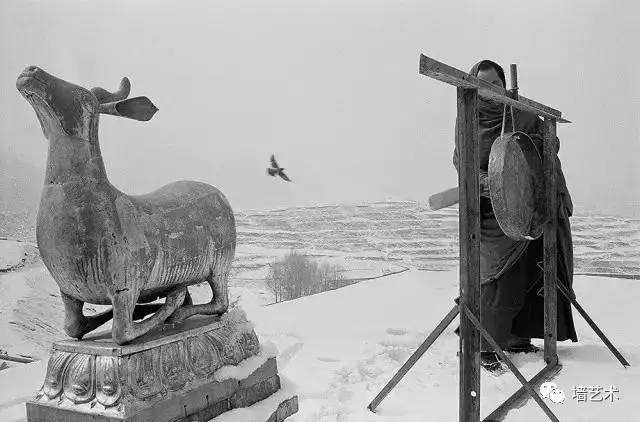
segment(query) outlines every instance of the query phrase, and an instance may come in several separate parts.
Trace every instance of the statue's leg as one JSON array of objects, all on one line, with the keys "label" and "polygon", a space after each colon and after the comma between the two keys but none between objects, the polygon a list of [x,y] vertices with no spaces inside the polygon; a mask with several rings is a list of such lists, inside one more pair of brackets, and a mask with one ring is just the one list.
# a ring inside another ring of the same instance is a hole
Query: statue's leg
[{"label": "statue's leg", "polygon": [[112,297],[113,313],[112,339],[118,344],[123,344],[143,335],[164,322],[178,307],[182,305],[185,299],[187,288],[183,286],[178,286],[167,295],[165,303],[150,317],[140,322],[134,322],[133,317],[138,293],[128,290],[117,291]]},{"label": "statue's leg", "polygon": [[227,285],[228,269],[217,275],[212,270],[206,280],[210,286],[212,291],[212,298],[209,303],[196,305],[186,304],[175,311],[167,321],[171,323],[178,323],[193,315],[200,314],[207,315],[222,314],[227,311],[229,303]]},{"label": "statue's leg", "polygon": [[187,287],[187,291],[186,293],[184,302],[182,306],[188,306],[193,304],[192,296],[191,296],[189,291]]},{"label": "statue's leg", "polygon": [[[61,295],[65,309],[65,319],[64,328],[66,333],[71,337],[80,339],[86,334],[98,328],[113,318],[113,308],[91,316],[84,316],[83,309],[84,302],[69,296],[61,292]],[[154,303],[152,304],[140,304],[136,305],[133,315],[133,320],[138,320],[156,312],[164,305],[160,303]],[[191,298],[185,298],[185,304],[189,299],[189,305]]]},{"label": "statue's leg", "polygon": [[94,330],[108,321],[112,318],[113,314],[111,309],[92,316],[84,316],[83,309],[84,302],[67,295],[61,291],[61,296],[65,310],[65,314],[64,331],[71,337],[80,339],[86,334]]},{"label": "statue's leg", "polygon": [[[133,316],[133,320],[136,321],[142,319],[148,315],[152,314],[158,311],[164,304],[162,303],[142,303],[142,305],[139,301],[134,310]],[[182,306],[192,305],[192,299],[190,294],[188,290],[186,292],[184,301]]]},{"label": "statue's leg", "polygon": [[162,303],[152,303],[150,304],[137,304],[134,310],[133,317],[134,321],[142,319],[148,315],[152,314],[158,311],[164,304]]},{"label": "statue's leg", "polygon": [[213,307],[213,313],[220,315],[228,311],[229,306],[228,283],[228,278],[230,266],[219,275],[210,277],[209,283],[212,289],[213,295],[212,299]]}]

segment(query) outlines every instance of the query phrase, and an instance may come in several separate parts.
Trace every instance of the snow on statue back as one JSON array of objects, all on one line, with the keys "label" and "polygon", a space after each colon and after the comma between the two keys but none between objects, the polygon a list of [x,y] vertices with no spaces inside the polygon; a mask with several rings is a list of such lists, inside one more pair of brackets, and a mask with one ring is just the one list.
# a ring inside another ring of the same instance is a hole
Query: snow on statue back
[{"label": "snow on statue back", "polygon": [[[143,335],[169,318],[175,323],[195,314],[222,314],[228,310],[227,278],[235,250],[236,232],[234,215],[224,195],[214,187],[200,182],[184,181],[172,183],[148,194],[137,196],[125,195],[109,183],[100,150],[98,138],[99,113],[104,113],[145,121],[150,119],[158,109],[145,97],[127,98],[130,88],[129,79],[123,78],[118,92],[110,93],[101,88],[86,89],[57,78],[37,67],[29,66],[17,78],[16,87],[34,108],[49,146],[45,183],[42,193],[36,228],[38,244],[43,261],[60,288],[66,312],[65,332],[72,337],[81,338],[113,317],[112,336],[116,343],[123,344]],[[192,305],[186,286],[207,280],[214,296],[209,304]],[[93,316],[83,316],[82,308],[84,303],[112,304],[112,310]],[[153,301],[159,297],[166,297],[165,304],[135,305]],[[152,316],[140,322],[133,321],[154,312]]]}]

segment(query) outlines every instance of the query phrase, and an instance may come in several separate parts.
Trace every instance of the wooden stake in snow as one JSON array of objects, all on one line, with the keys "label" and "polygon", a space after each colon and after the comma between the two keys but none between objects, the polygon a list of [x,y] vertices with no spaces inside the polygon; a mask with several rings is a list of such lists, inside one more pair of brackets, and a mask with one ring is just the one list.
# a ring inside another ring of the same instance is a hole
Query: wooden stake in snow
[{"label": "wooden stake in snow", "polygon": [[36,361],[36,359],[30,357],[24,356],[14,356],[10,355],[5,352],[6,353],[0,353],[0,360],[2,360],[20,363],[31,363]]}]

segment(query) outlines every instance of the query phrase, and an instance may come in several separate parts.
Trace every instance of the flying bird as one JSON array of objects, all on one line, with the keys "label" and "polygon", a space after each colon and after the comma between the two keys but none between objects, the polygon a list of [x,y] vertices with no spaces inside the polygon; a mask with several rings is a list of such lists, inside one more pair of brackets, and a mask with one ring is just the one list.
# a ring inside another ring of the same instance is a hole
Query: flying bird
[{"label": "flying bird", "polygon": [[271,176],[276,176],[276,175],[280,176],[283,180],[291,182],[291,181],[288,176],[284,173],[284,168],[279,166],[276,160],[274,155],[272,153],[271,158],[271,167],[267,169],[267,173]]}]

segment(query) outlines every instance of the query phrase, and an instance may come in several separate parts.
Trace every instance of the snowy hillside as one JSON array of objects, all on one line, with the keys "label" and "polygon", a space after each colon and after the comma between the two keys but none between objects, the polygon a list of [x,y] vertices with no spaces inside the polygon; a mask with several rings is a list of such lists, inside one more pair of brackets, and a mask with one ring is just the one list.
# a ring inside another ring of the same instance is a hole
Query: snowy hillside
[{"label": "snowy hillside", "polygon": [[[238,259],[233,266],[255,265],[265,258],[265,251],[296,249],[320,256],[331,256],[358,262],[385,262],[423,270],[450,270],[458,265],[458,212],[456,208],[448,208],[434,212],[418,202],[396,202],[390,201],[365,204],[291,208],[279,210],[255,211],[242,211],[237,213],[238,229]],[[582,273],[612,274],[623,276],[640,275],[640,220],[620,217],[578,213],[571,218],[575,260],[575,272]]]},{"label": "snowy hillside", "polygon": [[[291,421],[457,421],[458,368],[457,341],[452,325],[385,401],[374,416],[365,407],[453,305],[458,289],[457,209],[432,212],[415,202],[383,202],[374,204],[297,208],[279,210],[237,212],[238,246],[229,283],[231,301],[244,307],[263,341],[271,341],[279,347],[279,360],[283,375],[294,383],[300,397],[300,413]],[[639,417],[632,412],[635,397],[640,393],[640,345],[635,327],[640,321],[631,311],[640,292],[640,281],[631,279],[640,273],[640,221],[610,216],[579,215],[572,218],[576,273],[592,273],[614,277],[577,275],[574,284],[580,302],[633,366],[625,371],[576,312],[574,312],[580,343],[559,343],[559,355],[564,367],[556,381],[568,397],[563,404],[548,403],[563,421],[639,421]],[[34,245],[3,242],[0,256],[12,267],[27,250],[27,262],[18,270],[0,274],[0,349],[45,359],[53,341],[65,337],[62,329],[63,310],[58,287],[42,264],[33,258]],[[263,284],[269,264],[292,249],[345,267],[346,278],[375,277],[407,267],[409,271],[289,302],[268,306],[274,300]],[[43,361],[28,365],[9,363],[12,368],[0,372],[0,421],[23,420],[23,403],[40,385],[45,367]],[[507,374],[499,379],[482,377],[482,415],[487,414],[520,386],[514,376]],[[579,402],[571,397],[573,386],[617,387],[619,400],[608,402]],[[13,238],[34,239],[28,218],[12,229],[2,214],[3,233]],[[545,420],[542,411],[533,402],[510,415],[509,421]],[[516,363],[528,377],[543,367],[541,356],[515,356]],[[194,286],[191,291],[197,303],[209,299],[207,286]],[[84,311],[90,314],[103,308],[89,304]]]},{"label": "snowy hillside", "polygon": [[[448,208],[435,212],[429,211],[425,205],[417,202],[397,202],[390,201],[365,204],[289,208],[277,210],[236,210],[238,246],[233,266],[233,277],[251,279],[262,278],[268,263],[292,249],[317,257],[338,259],[353,268],[374,266],[378,268],[393,265],[433,271],[452,270],[458,263],[458,212],[456,208]],[[582,213],[578,211],[571,219],[574,247],[576,273],[591,273],[623,277],[640,275],[640,220],[628,218]],[[0,236],[35,241],[35,216],[4,215],[0,212]]]},{"label": "snowy hillside", "polygon": [[[281,374],[293,383],[300,400],[300,411],[290,422],[309,421],[355,422],[364,421],[457,421],[458,381],[457,338],[453,332],[455,321],[382,404],[375,415],[365,407],[453,305],[452,299],[457,295],[457,272],[410,272],[368,281],[341,289],[270,306],[262,306],[250,296],[240,302],[253,322],[262,342],[273,342],[277,347]],[[578,299],[631,364],[631,368],[623,369],[576,312],[575,316],[579,343],[559,343],[558,352],[563,368],[555,381],[567,396],[563,403],[546,402],[562,421],[577,422],[607,421],[626,422],[637,421],[637,397],[640,393],[640,347],[634,327],[640,320],[629,312],[640,293],[640,283],[630,280],[579,276],[574,280]],[[45,366],[40,362],[0,372],[0,421],[24,421],[23,402],[38,388],[44,375]],[[498,379],[482,374],[482,416],[487,414],[520,386],[510,373]],[[582,402],[572,398],[572,387],[599,386],[607,388],[614,386],[617,390],[614,401]],[[510,413],[508,422],[547,420],[533,400],[525,406]],[[529,356],[516,355],[513,360],[528,378],[544,366],[541,355]],[[239,422],[250,420],[253,408],[235,411],[224,419]]]}]

